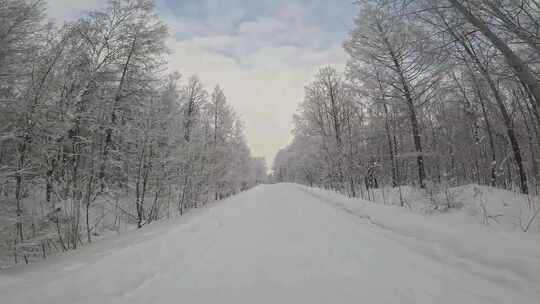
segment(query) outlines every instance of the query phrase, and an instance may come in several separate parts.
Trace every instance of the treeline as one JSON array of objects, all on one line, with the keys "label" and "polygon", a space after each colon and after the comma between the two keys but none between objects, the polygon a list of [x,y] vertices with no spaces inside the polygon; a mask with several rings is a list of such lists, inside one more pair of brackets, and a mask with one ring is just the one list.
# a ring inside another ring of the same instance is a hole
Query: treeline
[{"label": "treeline", "polygon": [[274,164],[275,179],[282,181],[294,181],[342,190],[354,196],[360,191],[382,185],[395,186],[411,184],[424,188],[475,183],[516,190],[523,193],[538,193],[540,181],[540,82],[538,73],[540,56],[540,4],[536,1],[462,0],[424,1],[373,0],[358,1],[359,13],[343,47],[350,57],[343,74],[330,67],[321,69],[313,82],[306,87],[305,99],[295,117],[294,141],[279,153]]},{"label": "treeline", "polygon": [[218,86],[210,95],[196,76],[183,80],[178,73],[166,73],[167,55],[166,41],[167,29],[156,13],[153,2],[149,0],[111,0],[106,8],[88,13],[73,22],[58,26],[47,21],[45,0],[0,0],[0,232],[2,255],[14,255],[16,261],[27,260],[29,252],[40,246],[42,250],[70,250],[90,241],[104,229],[118,230],[122,223],[141,226],[152,221],[182,213],[187,209],[242,191],[264,180],[266,173],[264,160],[252,157],[244,139],[242,124]]}]

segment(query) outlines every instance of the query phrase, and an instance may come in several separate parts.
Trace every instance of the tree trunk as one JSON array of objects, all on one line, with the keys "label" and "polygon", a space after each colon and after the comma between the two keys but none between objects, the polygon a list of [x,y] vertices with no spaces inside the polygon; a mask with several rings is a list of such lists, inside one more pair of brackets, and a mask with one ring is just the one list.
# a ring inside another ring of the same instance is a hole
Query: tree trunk
[{"label": "tree trunk", "polygon": [[522,156],[516,134],[515,135],[514,125],[500,94],[493,80],[487,71],[482,68],[480,68],[486,79],[488,84],[491,89],[500,111],[502,116],[503,120],[513,153],[514,159],[516,163],[518,169],[518,173],[520,181],[520,189],[523,194],[528,194],[528,187],[526,173],[523,164]]},{"label": "tree trunk", "polygon": [[129,53],[125,63],[124,64],[120,80],[115,96],[113,100],[111,113],[110,124],[106,130],[105,143],[103,148],[101,170],[100,168],[99,178],[101,181],[101,187],[103,191],[105,187],[105,169],[109,154],[112,143],[112,135],[114,126],[118,118],[116,112],[118,104],[122,97],[122,92],[130,63],[135,50],[137,40],[137,36],[135,36],[130,47]]},{"label": "tree trunk", "polygon": [[[25,135],[23,143],[19,147],[19,155],[17,171],[15,175],[16,187],[15,191],[16,207],[17,216],[16,227],[16,232],[19,243],[23,243],[24,239],[23,229],[22,214],[22,208],[21,204],[23,185],[23,174],[26,152],[29,139],[30,140],[28,135]],[[28,264],[28,259],[25,254],[24,259],[26,264]]]},{"label": "tree trunk", "polygon": [[[520,189],[523,194],[528,194],[528,188],[527,179],[523,163],[520,148],[516,136],[512,120],[507,110],[502,97],[488,69],[480,60],[472,48],[472,45],[468,44],[463,36],[456,33],[447,23],[446,25],[449,33],[459,42],[466,52],[474,62],[490,88],[498,106],[502,116],[508,138],[510,142],[514,157],[518,170],[520,181]],[[448,0],[454,3],[458,3],[457,0]]]},{"label": "tree trunk", "polygon": [[514,52],[506,43],[493,32],[485,22],[475,15],[458,0],[448,0],[453,7],[462,14],[467,21],[478,29],[502,54],[505,58],[507,63],[515,72],[517,77],[524,83],[525,83],[530,90],[539,108],[540,108],[540,84],[533,72],[523,60],[518,56]]},{"label": "tree trunk", "polygon": [[[411,125],[414,144],[417,155],[416,160],[417,164],[419,184],[420,188],[426,188],[425,181],[426,176],[420,130],[411,89],[405,77],[403,69],[396,54],[387,38],[383,37],[385,43],[401,83],[405,100],[408,110],[409,118]],[[380,24],[378,24],[379,30],[382,34],[383,31]]]}]

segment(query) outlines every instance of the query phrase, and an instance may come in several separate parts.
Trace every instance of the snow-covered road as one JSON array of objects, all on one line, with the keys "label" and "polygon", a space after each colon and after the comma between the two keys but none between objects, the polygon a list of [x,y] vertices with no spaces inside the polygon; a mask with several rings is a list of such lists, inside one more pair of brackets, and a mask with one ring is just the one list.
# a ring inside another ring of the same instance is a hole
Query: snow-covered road
[{"label": "snow-covered road", "polygon": [[463,263],[466,267],[459,267],[442,259],[441,248],[408,240],[322,199],[297,185],[281,184],[260,186],[245,193],[193,213],[175,222],[150,226],[141,231],[90,246],[68,257],[58,257],[47,262],[11,270],[0,275],[0,303],[26,303],[290,303],[539,303],[540,285],[518,275],[497,270],[485,271],[485,265],[477,265],[483,271],[475,271],[474,260]]}]

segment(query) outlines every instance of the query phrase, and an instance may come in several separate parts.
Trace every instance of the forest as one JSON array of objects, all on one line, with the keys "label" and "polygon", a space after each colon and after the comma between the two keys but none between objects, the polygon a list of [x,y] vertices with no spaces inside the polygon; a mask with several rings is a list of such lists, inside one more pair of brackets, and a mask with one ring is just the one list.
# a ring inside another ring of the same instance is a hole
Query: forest
[{"label": "forest", "polygon": [[274,163],[274,178],[279,181],[290,181],[337,190],[352,196],[364,196],[367,190],[382,187],[399,187],[407,185],[432,191],[468,184],[486,185],[510,190],[525,194],[538,194],[540,183],[540,79],[538,74],[540,54],[540,3],[534,0],[470,0],[424,1],[373,0],[358,1],[359,13],[343,45],[349,59],[343,71],[331,66],[322,68],[305,88],[305,97],[294,117],[294,141],[279,152]]},{"label": "forest", "polygon": [[89,12],[77,19],[63,24],[55,24],[48,20],[45,0],[0,0],[0,261],[6,263],[21,263],[56,252],[65,252],[89,243],[110,231],[120,232],[132,227],[141,227],[154,221],[181,215],[186,211],[246,190],[265,180],[267,171],[264,159],[252,157],[244,137],[243,122],[230,105],[222,89],[218,85],[210,93],[196,76],[185,76],[167,69],[168,51],[166,46],[167,28],[157,14],[153,0],[111,0],[105,8]]},{"label": "forest", "polygon": [[371,303],[479,303],[540,304],[540,0],[0,0],[0,302],[5,304],[188,303]]},{"label": "forest", "polygon": [[[238,193],[268,181],[265,159],[253,156],[244,135],[244,124],[218,84],[211,90],[196,76],[170,70],[167,43],[170,34],[153,0],[110,0],[106,7],[87,12],[72,21],[57,24],[48,17],[46,0],[0,0],[0,263],[26,263],[34,258],[75,249],[113,233],[143,227],[151,222],[183,215],[187,211]],[[370,198],[370,189],[412,187],[433,195],[458,186],[476,184],[500,188],[531,196],[540,192],[540,4],[534,0],[448,0],[442,1],[360,0],[355,2],[359,12],[342,46],[348,59],[344,67],[322,66],[305,89],[304,98],[293,118],[293,141],[276,155],[270,181],[295,183],[335,190],[353,197]]]}]

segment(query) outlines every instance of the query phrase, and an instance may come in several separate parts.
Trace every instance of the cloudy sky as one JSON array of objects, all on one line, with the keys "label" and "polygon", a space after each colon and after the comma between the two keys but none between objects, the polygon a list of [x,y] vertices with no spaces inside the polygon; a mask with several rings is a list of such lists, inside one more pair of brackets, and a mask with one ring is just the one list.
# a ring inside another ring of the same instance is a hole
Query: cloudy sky
[{"label": "cloudy sky", "polygon": [[[303,98],[303,88],[310,81],[318,68],[325,65],[334,65],[341,68],[347,60],[341,45],[351,27],[356,10],[352,0],[156,0],[159,12],[163,19],[170,26],[171,38],[168,44],[171,50],[170,67],[177,70],[186,76],[197,74],[209,90],[218,83],[223,88],[229,101],[245,122],[247,139],[254,156],[264,156],[270,166],[277,151],[291,141],[292,115]],[[50,16],[59,21],[73,19],[85,12],[105,5],[106,0],[48,0]]]}]

